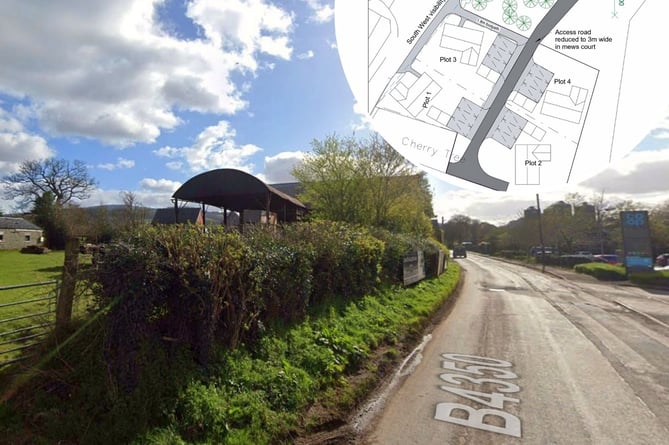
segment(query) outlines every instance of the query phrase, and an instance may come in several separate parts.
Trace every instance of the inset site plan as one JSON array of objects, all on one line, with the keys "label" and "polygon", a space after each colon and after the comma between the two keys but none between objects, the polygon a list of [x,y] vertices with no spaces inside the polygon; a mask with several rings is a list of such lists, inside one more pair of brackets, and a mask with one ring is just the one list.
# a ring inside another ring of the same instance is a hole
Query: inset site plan
[{"label": "inset site plan", "polygon": [[356,98],[372,119],[373,126],[391,145],[414,164],[450,182],[470,188],[496,190],[553,188],[587,179],[633,149],[666,112],[669,97],[658,31],[669,15],[669,2],[658,0],[404,0],[336,0],[335,9],[337,43],[345,73]]}]

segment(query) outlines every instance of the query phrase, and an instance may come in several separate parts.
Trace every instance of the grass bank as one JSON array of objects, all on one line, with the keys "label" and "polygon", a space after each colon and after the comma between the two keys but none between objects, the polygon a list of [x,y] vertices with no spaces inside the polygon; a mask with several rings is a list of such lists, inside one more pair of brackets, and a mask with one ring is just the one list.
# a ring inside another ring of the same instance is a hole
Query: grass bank
[{"label": "grass bank", "polygon": [[[253,347],[243,346],[234,351],[217,347],[207,368],[196,367],[177,352],[155,360],[142,369],[140,385],[129,393],[109,380],[101,358],[102,327],[95,324],[45,369],[40,378],[0,407],[0,427],[3,437],[14,443],[103,443],[174,444],[197,443],[246,444],[293,443],[297,437],[322,428],[334,419],[340,419],[362,400],[375,385],[380,375],[379,368],[397,360],[402,343],[418,336],[429,319],[442,305],[458,285],[460,268],[452,262],[444,275],[409,288],[387,287],[376,293],[353,300],[336,299],[330,304],[312,307],[304,320],[292,325],[278,326],[265,333]],[[370,359],[381,351],[382,361]]]}]

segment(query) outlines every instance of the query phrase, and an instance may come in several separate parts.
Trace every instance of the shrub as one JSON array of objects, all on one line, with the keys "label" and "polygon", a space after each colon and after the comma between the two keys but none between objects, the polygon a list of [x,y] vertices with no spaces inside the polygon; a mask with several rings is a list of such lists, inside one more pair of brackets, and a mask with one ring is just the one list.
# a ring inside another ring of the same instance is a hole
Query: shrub
[{"label": "shrub", "polygon": [[669,288],[669,270],[658,270],[658,271],[638,273],[632,273],[629,280],[636,284],[644,286],[656,286],[660,287]]},{"label": "shrub", "polygon": [[160,226],[141,228],[122,242],[110,245],[97,257],[95,274],[99,307],[105,307],[116,301],[108,315],[105,355],[109,368],[126,389],[135,387],[141,370],[138,350],[148,343],[164,344],[167,350],[174,352],[182,346],[190,349],[199,363],[207,365],[214,340],[231,349],[244,342],[253,343],[267,324],[290,323],[303,317],[309,304],[318,304],[337,295],[352,299],[373,291],[379,286],[384,244],[364,229],[339,223],[319,222],[290,225],[284,229],[259,227],[242,234],[222,228],[204,228],[195,226]]},{"label": "shrub", "polygon": [[261,226],[250,229],[244,238],[248,244],[252,267],[249,277],[254,287],[253,291],[258,295],[257,299],[262,306],[261,320],[265,323],[277,320],[289,322],[297,320],[303,316],[311,298],[313,289],[312,268],[315,256],[314,248],[303,240],[293,240],[285,236],[284,232]]},{"label": "shrub", "polygon": [[574,265],[574,270],[579,273],[587,274],[593,276],[599,280],[608,281],[621,281],[627,279],[626,273],[624,267],[603,263],[585,263],[581,264]]},{"label": "shrub", "polygon": [[436,276],[436,271],[438,264],[438,259],[439,251],[443,251],[446,256],[448,253],[448,248],[435,240],[419,238],[411,235],[405,234],[394,233],[385,229],[377,228],[372,230],[373,235],[384,242],[385,246],[381,263],[383,280],[388,283],[399,284],[403,283],[403,260],[410,250],[423,250],[425,255],[426,267],[426,276],[431,277]]},{"label": "shrub", "polygon": [[43,246],[33,245],[30,246],[27,246],[20,249],[21,254],[22,253],[29,254],[45,254],[50,252],[51,251],[47,248]]},{"label": "shrub", "polygon": [[316,221],[311,223],[301,223],[285,226],[285,236],[292,242],[306,242],[312,246],[314,254],[313,269],[313,303],[317,304],[331,299],[338,294],[350,298],[369,292],[378,286],[381,277],[380,270],[384,247],[383,243],[371,235],[368,230],[338,222],[322,221]]},{"label": "shrub", "polygon": [[136,355],[138,349],[150,339],[178,346],[185,345],[191,349],[200,363],[206,363],[214,337],[232,349],[254,330],[262,306],[253,292],[254,286],[249,281],[251,266],[248,247],[236,233],[219,230],[202,230],[195,227],[157,226],[138,230],[127,242],[110,245],[97,261],[96,278],[100,304],[104,306],[115,300],[120,300],[110,311],[107,318],[108,332],[105,348],[109,368],[124,381],[124,386],[133,388],[138,374]]}]

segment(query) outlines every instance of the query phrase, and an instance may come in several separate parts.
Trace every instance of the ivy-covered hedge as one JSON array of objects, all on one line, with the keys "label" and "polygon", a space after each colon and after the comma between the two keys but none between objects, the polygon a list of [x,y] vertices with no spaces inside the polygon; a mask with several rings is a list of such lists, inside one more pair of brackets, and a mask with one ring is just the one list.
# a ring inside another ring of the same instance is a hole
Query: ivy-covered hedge
[{"label": "ivy-covered hedge", "polygon": [[416,249],[424,251],[426,264],[426,273],[428,277],[433,277],[437,275],[436,270],[438,263],[438,259],[439,251],[443,251],[448,258],[448,249],[442,244],[432,239],[418,238],[408,234],[399,234],[391,232],[385,229],[377,228],[372,231],[373,236],[383,241],[385,247],[382,260],[382,279],[388,283],[399,284],[403,282],[403,260],[408,251]]},{"label": "ivy-covered hedge", "polygon": [[107,332],[104,349],[108,368],[125,388],[134,388],[141,373],[147,347],[176,352],[186,347],[200,363],[207,364],[214,341],[232,350],[242,343],[253,345],[265,329],[302,319],[310,305],[319,305],[336,296],[354,299],[373,292],[382,282],[397,283],[401,277],[402,257],[412,247],[438,252],[439,245],[387,232],[376,232],[374,237],[367,229],[329,222],[296,223],[282,228],[254,228],[243,234],[219,228],[188,226],[158,226],[141,229],[124,241],[108,246],[97,261],[96,281],[99,285],[97,295],[101,307],[111,306],[107,319]]}]

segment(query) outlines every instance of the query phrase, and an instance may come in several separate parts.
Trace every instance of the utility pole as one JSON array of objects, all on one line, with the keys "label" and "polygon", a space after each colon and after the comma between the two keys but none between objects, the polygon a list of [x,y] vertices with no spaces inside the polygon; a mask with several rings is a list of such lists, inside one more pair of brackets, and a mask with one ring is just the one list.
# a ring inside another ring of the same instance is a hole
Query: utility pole
[{"label": "utility pole", "polygon": [[545,271],[545,252],[543,236],[542,221],[540,202],[539,198],[539,194],[537,192],[536,197],[538,217],[539,234],[541,249],[541,255],[542,273],[546,272]]}]

